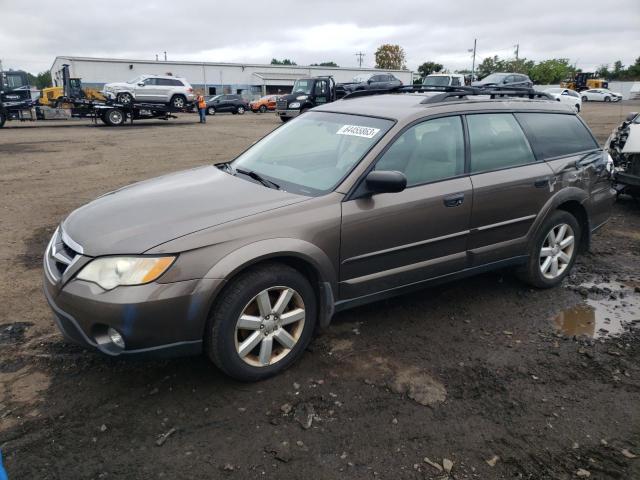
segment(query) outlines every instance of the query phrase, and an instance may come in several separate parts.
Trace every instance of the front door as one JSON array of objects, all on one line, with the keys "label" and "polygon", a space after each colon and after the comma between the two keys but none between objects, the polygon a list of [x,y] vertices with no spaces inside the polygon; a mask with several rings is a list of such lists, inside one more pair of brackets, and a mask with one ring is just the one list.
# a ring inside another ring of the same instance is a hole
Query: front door
[{"label": "front door", "polygon": [[147,78],[141,83],[143,85],[137,84],[135,88],[135,94],[136,100],[142,102],[149,101],[153,102],[162,100],[161,95],[161,87],[157,83],[157,78]]},{"label": "front door", "polygon": [[466,116],[469,135],[470,157],[470,169],[474,200],[471,222],[471,234],[468,246],[471,264],[476,266],[526,254],[526,235],[546,201],[551,197],[553,185],[553,171],[545,162],[536,160],[529,142],[512,113],[486,113]]},{"label": "front door", "polygon": [[407,178],[407,187],[403,192],[381,194],[343,202],[340,280],[340,295],[342,299],[359,297],[414,283],[463,269],[466,264],[466,251],[472,202],[472,188],[470,178],[464,174],[464,141],[462,123],[460,116],[451,116],[424,121],[406,129],[378,160],[374,168],[378,170],[393,170],[403,172]]},{"label": "front door", "polygon": [[314,101],[315,105],[321,105],[328,102],[329,94],[329,83],[328,79],[321,79],[316,81],[314,87]]}]

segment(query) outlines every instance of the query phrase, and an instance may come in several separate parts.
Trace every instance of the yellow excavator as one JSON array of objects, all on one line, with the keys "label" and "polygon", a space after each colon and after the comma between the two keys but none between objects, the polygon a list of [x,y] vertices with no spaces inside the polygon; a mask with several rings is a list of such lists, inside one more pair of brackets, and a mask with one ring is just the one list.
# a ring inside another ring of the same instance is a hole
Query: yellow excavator
[{"label": "yellow excavator", "polygon": [[[69,74],[69,66],[65,64],[60,72],[59,77],[63,79],[63,82],[67,83],[67,98],[76,99],[96,100],[103,101],[106,99],[96,89],[82,87],[82,83],[80,78],[71,78]],[[65,85],[60,86],[55,86],[42,89],[39,101],[40,105],[51,107],[64,107],[65,89]]]},{"label": "yellow excavator", "polygon": [[578,92],[589,89],[604,88],[608,88],[608,82],[601,78],[595,78],[595,74],[591,72],[577,72],[573,78],[565,80],[560,83],[560,87],[578,91]]}]

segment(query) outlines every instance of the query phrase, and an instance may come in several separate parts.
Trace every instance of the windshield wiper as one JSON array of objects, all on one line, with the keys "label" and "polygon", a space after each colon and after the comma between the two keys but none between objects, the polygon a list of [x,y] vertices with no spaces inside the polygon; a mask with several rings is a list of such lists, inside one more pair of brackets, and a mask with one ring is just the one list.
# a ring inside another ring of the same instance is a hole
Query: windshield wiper
[{"label": "windshield wiper", "polygon": [[219,163],[214,165],[218,168],[222,168],[226,170],[229,173],[233,175],[235,175],[235,171],[232,165],[231,166],[231,162],[226,162],[222,163]]},{"label": "windshield wiper", "polygon": [[[235,172],[240,173],[256,180],[263,184],[265,186],[279,190],[280,190],[280,186],[274,182],[265,178],[258,173],[254,171],[250,170],[246,170],[239,168],[235,168]],[[232,169],[234,167],[228,166]]]}]

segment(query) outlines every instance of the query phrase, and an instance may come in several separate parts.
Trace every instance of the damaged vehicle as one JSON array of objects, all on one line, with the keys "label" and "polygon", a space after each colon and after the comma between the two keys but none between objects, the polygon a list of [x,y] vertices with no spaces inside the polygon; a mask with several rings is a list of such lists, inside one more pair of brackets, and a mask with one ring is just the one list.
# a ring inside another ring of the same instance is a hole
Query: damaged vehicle
[{"label": "damaged vehicle", "polygon": [[195,95],[192,86],[183,78],[170,76],[148,75],[142,75],[125,82],[118,82],[105,84],[101,93],[106,98],[123,105],[130,105],[134,102],[157,103],[161,103],[166,104],[176,109],[182,109],[186,107],[195,100]]},{"label": "damaged vehicle", "polygon": [[640,113],[636,112],[632,112],[627,117],[612,133],[605,144],[605,148],[609,153],[614,163],[615,168],[614,175],[614,187],[618,193],[625,193],[640,199]]}]

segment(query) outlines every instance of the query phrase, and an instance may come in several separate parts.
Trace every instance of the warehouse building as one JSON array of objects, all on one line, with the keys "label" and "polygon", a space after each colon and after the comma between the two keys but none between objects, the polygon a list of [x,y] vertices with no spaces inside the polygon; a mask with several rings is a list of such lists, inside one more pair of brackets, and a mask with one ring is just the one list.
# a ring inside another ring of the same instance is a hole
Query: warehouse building
[{"label": "warehouse building", "polygon": [[381,70],[366,68],[351,68],[227,63],[138,60],[63,56],[57,56],[51,68],[52,79],[55,85],[63,85],[59,72],[64,64],[69,64],[71,77],[81,78],[84,86],[100,89],[105,83],[126,81],[144,74],[171,75],[186,78],[194,88],[208,95],[221,94],[245,94],[253,96],[282,93],[288,93],[296,79],[307,76],[320,76],[331,75],[337,83],[353,81],[355,76],[384,72],[393,74],[405,84],[412,84],[412,72],[408,70]]}]

